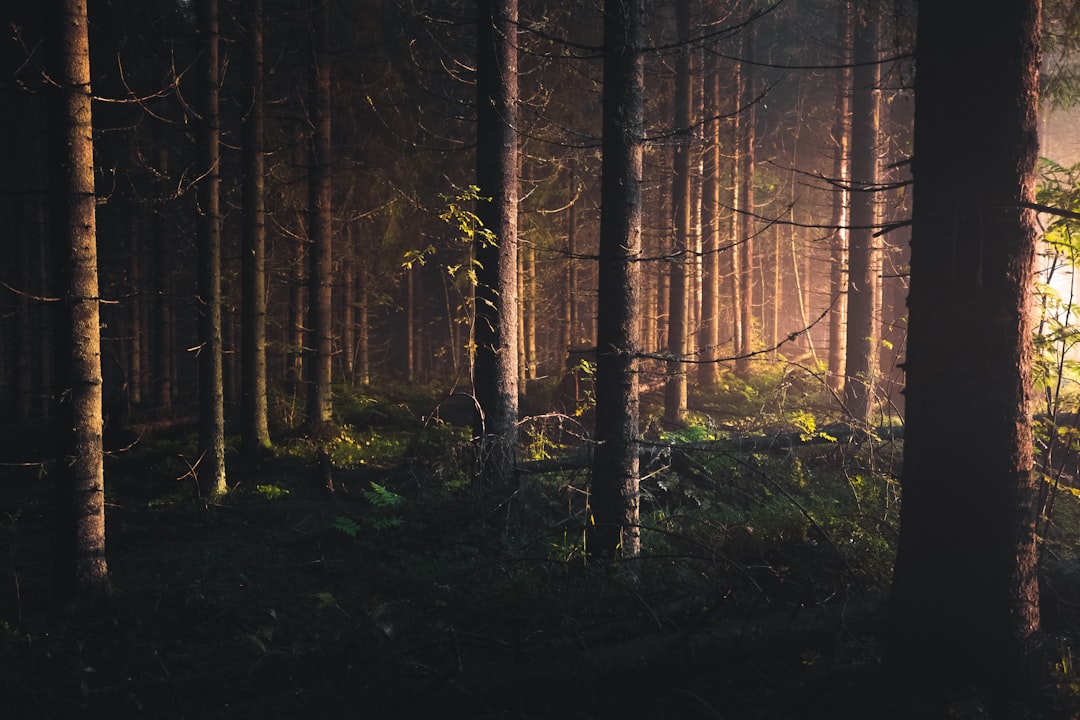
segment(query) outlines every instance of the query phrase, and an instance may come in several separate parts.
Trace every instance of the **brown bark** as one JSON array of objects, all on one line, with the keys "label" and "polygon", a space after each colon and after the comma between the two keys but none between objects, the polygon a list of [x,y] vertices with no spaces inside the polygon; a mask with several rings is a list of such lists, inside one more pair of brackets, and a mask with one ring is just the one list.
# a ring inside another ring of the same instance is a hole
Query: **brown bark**
[{"label": "brown bark", "polygon": [[[688,279],[691,275],[692,167],[693,78],[692,55],[690,47],[683,45],[676,62],[675,77],[675,120],[674,181],[672,195],[672,209],[674,232],[670,263],[670,291],[668,326],[668,356],[665,387],[664,421],[670,428],[683,425],[687,408],[687,370],[685,362],[689,343]],[[684,2],[676,5],[677,34],[681,40],[690,36],[690,6]]]},{"label": "brown bark", "polygon": [[309,171],[308,241],[309,245],[308,306],[309,352],[305,367],[307,374],[307,430],[315,435],[321,435],[332,421],[332,358],[333,348],[331,272],[332,266],[331,167],[332,161],[331,128],[331,74],[329,52],[329,0],[312,0],[311,17],[310,60],[311,80],[310,99],[312,135],[310,144]]},{"label": "brown bark", "polygon": [[878,97],[880,66],[876,63],[879,20],[864,10],[863,16],[857,20],[854,32],[854,68],[852,93],[851,200],[848,262],[845,405],[848,416],[857,421],[870,423],[875,410],[880,334],[880,241],[876,236],[876,221],[880,112]]},{"label": "brown bark", "polygon": [[200,494],[213,498],[226,492],[221,287],[220,133],[219,97],[220,91],[218,0],[199,0],[197,5],[198,23],[202,33],[203,46],[199,66],[199,122],[197,196],[199,211],[197,231],[199,252],[197,300],[199,327],[199,458],[197,480]]},{"label": "brown bark", "polygon": [[588,527],[587,550],[598,557],[633,556],[640,552],[638,434],[638,373],[640,277],[637,260],[641,247],[641,198],[644,86],[643,78],[644,0],[606,0],[604,8],[604,67],[600,250],[598,296],[595,446],[590,500],[593,520]]},{"label": "brown bark", "polygon": [[76,612],[91,612],[103,602],[109,586],[105,550],[104,480],[102,432],[102,389],[96,222],[88,25],[86,0],[63,0],[50,5],[50,71],[55,87],[50,87],[50,134],[52,218],[56,288],[60,301],[56,317],[55,363],[57,400],[55,434],[59,459],[55,465],[56,529],[54,565],[54,594],[59,607]]},{"label": "brown bark", "polygon": [[263,132],[264,125],[263,34],[263,0],[251,0],[249,7],[249,47],[244,67],[245,85],[251,89],[251,104],[243,124],[243,159],[245,168],[242,192],[243,217],[241,267],[242,280],[241,405],[241,435],[243,452],[249,457],[270,445],[267,402],[266,323],[267,318],[266,295],[265,166]]},{"label": "brown bark", "polygon": [[[740,84],[741,111],[738,117],[738,143],[737,192],[736,211],[738,215],[738,252],[732,256],[737,258],[738,303],[735,311],[739,316],[737,325],[735,370],[741,376],[746,376],[750,369],[750,357],[754,350],[754,318],[753,314],[754,282],[754,248],[753,235],[755,231],[754,212],[754,176],[755,154],[756,93],[752,66],[743,63],[739,72]],[[744,29],[742,55],[749,60],[754,54],[754,26],[750,25]]]},{"label": "brown bark", "polygon": [[[977,0],[920,4],[918,22],[913,213],[904,460],[901,524],[886,655],[899,678],[913,687],[977,686],[999,701],[1027,689],[1026,644],[1039,627],[1035,526],[1037,489],[1032,471],[1032,288],[1037,233],[1035,213],[1021,206],[1033,199],[1037,154],[1040,0],[1012,0],[995,4],[992,14]],[[979,16],[979,32],[956,34],[955,28]],[[964,183],[956,183],[957,168],[964,168]]]},{"label": "brown bark", "polygon": [[[832,139],[834,146],[832,217],[831,224],[834,228],[830,243],[830,294],[828,376],[829,387],[837,394],[844,393],[847,343],[847,293],[848,273],[847,262],[850,191],[848,187],[850,175],[849,160],[851,137],[850,108],[850,89],[853,85],[852,68],[846,67],[838,73],[836,97],[836,114],[832,131]],[[852,55],[854,15],[851,2],[845,2],[841,5],[838,26],[838,44],[840,52],[840,64],[849,66]]]},{"label": "brown bark", "polygon": [[517,0],[481,0],[478,6],[477,65],[478,141],[476,175],[481,197],[488,198],[477,203],[477,213],[484,228],[494,234],[492,238],[478,236],[474,245],[477,271],[474,300],[475,336],[474,390],[479,409],[475,430],[482,443],[477,471],[490,482],[504,484],[512,478],[517,449],[518,379],[518,354],[516,350],[519,328],[518,301],[518,178],[517,101],[518,95]]}]

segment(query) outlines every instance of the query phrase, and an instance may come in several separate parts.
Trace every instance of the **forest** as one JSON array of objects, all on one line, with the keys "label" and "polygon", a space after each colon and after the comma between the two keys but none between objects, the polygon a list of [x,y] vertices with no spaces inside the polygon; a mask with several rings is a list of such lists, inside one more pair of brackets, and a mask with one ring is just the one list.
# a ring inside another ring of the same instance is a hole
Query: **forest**
[{"label": "forest", "polygon": [[1080,10],[1072,0],[867,0],[129,0],[14,0],[3,9],[0,213],[0,689],[6,718],[409,718],[1080,718],[1080,352],[1075,270],[1080,254]]}]

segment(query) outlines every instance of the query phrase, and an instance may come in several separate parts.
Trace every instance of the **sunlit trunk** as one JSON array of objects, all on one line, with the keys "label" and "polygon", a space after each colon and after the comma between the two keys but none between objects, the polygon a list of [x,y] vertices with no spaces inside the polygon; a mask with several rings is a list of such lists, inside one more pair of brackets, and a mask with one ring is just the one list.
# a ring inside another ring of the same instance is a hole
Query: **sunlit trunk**
[{"label": "sunlit trunk", "polygon": [[104,602],[108,587],[105,542],[104,484],[102,432],[102,385],[93,144],[91,118],[90,58],[86,0],[64,0],[51,4],[49,37],[50,87],[49,131],[52,165],[50,184],[54,273],[59,304],[56,320],[56,409],[55,436],[58,461],[52,465],[56,497],[54,575],[55,600],[60,608],[77,613],[92,613]]}]

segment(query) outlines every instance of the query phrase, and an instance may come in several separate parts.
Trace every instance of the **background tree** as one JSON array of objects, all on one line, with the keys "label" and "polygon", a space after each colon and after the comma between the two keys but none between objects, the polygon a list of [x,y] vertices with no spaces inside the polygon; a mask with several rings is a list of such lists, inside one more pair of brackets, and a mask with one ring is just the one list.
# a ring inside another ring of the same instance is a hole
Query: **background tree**
[{"label": "background tree", "polygon": [[91,611],[104,601],[108,586],[105,546],[102,391],[94,165],[87,6],[85,0],[64,0],[50,4],[47,10],[50,84],[49,132],[52,173],[50,177],[54,270],[59,306],[56,316],[55,367],[56,413],[54,431],[59,458],[54,470],[56,499],[54,577],[55,600],[61,607],[78,612]]},{"label": "background tree", "polygon": [[311,131],[308,172],[309,192],[308,223],[308,358],[304,367],[307,377],[307,423],[309,432],[320,435],[332,421],[332,356],[333,352],[332,295],[332,204],[331,168],[333,164],[331,126],[331,69],[329,53],[330,15],[329,0],[312,0],[310,26],[310,115]]},{"label": "background tree", "polygon": [[241,255],[242,287],[242,355],[241,430],[243,451],[250,457],[257,450],[270,445],[267,412],[266,321],[266,261],[264,133],[263,20],[262,0],[251,0],[249,8],[248,44],[244,67],[246,84],[251,90],[250,106],[244,119],[243,149],[245,170],[243,180],[243,243]]},{"label": "background tree", "polygon": [[682,424],[687,408],[687,379],[686,360],[690,322],[688,277],[693,257],[691,243],[693,204],[691,166],[694,153],[693,113],[694,99],[693,54],[688,44],[690,33],[690,3],[678,3],[676,7],[677,40],[681,43],[675,68],[674,123],[674,171],[672,195],[673,239],[670,261],[670,293],[668,323],[668,350],[669,356],[665,392],[664,421],[668,426],[677,427]]},{"label": "background tree", "polygon": [[198,266],[199,368],[199,451],[197,482],[201,493],[212,498],[226,492],[224,398],[222,357],[221,228],[220,80],[218,0],[198,0],[197,15],[202,44],[199,60],[199,117],[197,202],[199,208],[197,227],[199,258]]},{"label": "background tree", "polygon": [[[918,16],[913,217],[907,357],[906,419],[900,537],[891,600],[888,658],[908,688],[977,685],[995,696],[1018,690],[1026,683],[1025,649],[1039,625],[1035,527],[1036,489],[1032,469],[1032,287],[1036,226],[1032,209],[1036,162],[1040,0],[1009,0],[990,13],[976,0],[949,3],[920,3]],[[978,31],[957,35],[954,28],[979,16]]]},{"label": "background tree", "polygon": [[518,87],[517,0],[481,0],[478,4],[477,27],[477,148],[476,175],[480,198],[475,207],[482,231],[475,234],[474,340],[475,344],[473,382],[479,413],[475,430],[481,441],[481,471],[489,480],[504,482],[512,477],[517,445],[518,385],[518,194],[517,119]]},{"label": "background tree", "polygon": [[851,177],[850,221],[848,258],[845,405],[850,416],[858,422],[870,423],[873,416],[880,341],[880,252],[876,220],[880,115],[879,96],[880,68],[878,61],[878,19],[869,6],[863,6],[858,15],[854,32],[854,63],[852,96]]},{"label": "background tree", "polygon": [[604,11],[603,169],[601,179],[601,222],[598,289],[595,446],[593,454],[591,497],[592,520],[587,540],[588,551],[602,557],[637,555],[640,549],[638,432],[639,384],[637,356],[639,344],[640,285],[638,263],[641,245],[641,194],[644,87],[643,62],[645,21],[643,0],[605,0]]}]

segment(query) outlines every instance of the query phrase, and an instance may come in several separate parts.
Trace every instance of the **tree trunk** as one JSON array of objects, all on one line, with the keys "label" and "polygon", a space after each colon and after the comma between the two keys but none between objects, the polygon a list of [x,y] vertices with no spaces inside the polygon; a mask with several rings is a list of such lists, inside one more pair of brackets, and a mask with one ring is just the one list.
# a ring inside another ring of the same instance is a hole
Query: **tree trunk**
[{"label": "tree trunk", "polygon": [[849,67],[852,57],[854,15],[851,1],[841,4],[838,28],[839,63],[845,67],[838,73],[836,97],[836,112],[832,132],[834,151],[832,203],[832,220],[833,232],[830,242],[830,291],[828,381],[830,389],[842,397],[845,388],[847,340],[847,306],[849,214],[851,193],[849,188],[850,176],[849,170],[851,139],[850,105],[850,90],[853,86],[853,69]]},{"label": "tree trunk", "polygon": [[356,335],[356,313],[357,309],[356,264],[353,256],[351,224],[346,231],[347,254],[342,262],[343,288],[342,316],[341,325],[343,372],[346,384],[350,386],[355,383]]},{"label": "tree trunk", "polygon": [[706,140],[702,200],[703,264],[701,326],[702,363],[698,367],[698,383],[706,387],[718,383],[720,376],[719,359],[720,327],[720,244],[721,226],[720,222],[722,150],[721,137],[721,78],[719,58],[705,55],[708,68],[705,78],[704,109],[708,119],[703,130]]},{"label": "tree trunk", "polygon": [[332,421],[332,355],[333,349],[331,275],[332,262],[331,171],[332,156],[331,133],[331,74],[328,44],[329,28],[329,0],[311,0],[311,113],[312,133],[309,164],[309,223],[308,329],[310,333],[309,354],[305,369],[308,373],[307,430],[314,435],[322,435]]},{"label": "tree trunk", "polygon": [[[665,389],[664,422],[668,427],[680,427],[684,422],[687,406],[687,377],[685,361],[688,349],[688,270],[691,266],[690,254],[692,209],[692,189],[691,166],[693,106],[692,55],[689,46],[683,45],[676,60],[675,81],[675,117],[674,182],[672,196],[672,207],[674,234],[670,265],[668,355]],[[688,39],[690,31],[690,3],[681,2],[676,5],[677,34],[680,40]]]},{"label": "tree trunk", "polygon": [[197,481],[201,495],[212,498],[224,493],[226,488],[222,339],[221,283],[220,140],[219,94],[220,90],[218,0],[199,0],[197,7],[198,21],[203,43],[199,71],[199,109],[201,120],[199,127],[197,196],[199,207],[197,234],[199,250],[198,286],[199,338],[199,456]]},{"label": "tree trunk", "polygon": [[243,156],[245,171],[243,181],[243,246],[241,256],[242,290],[242,340],[241,435],[243,452],[250,458],[270,445],[267,402],[266,331],[266,291],[265,172],[263,130],[263,0],[251,0],[249,11],[249,48],[244,69],[246,86],[252,89],[251,105],[243,125]]},{"label": "tree trunk", "polygon": [[[900,537],[891,601],[887,657],[901,681],[911,687],[976,686],[1001,699],[1028,688],[1025,646],[1039,626],[1035,523],[1038,510],[1032,464],[1032,285],[1037,234],[1035,213],[1021,205],[1033,201],[1036,163],[1040,20],[1040,0],[1010,0],[996,4],[991,14],[979,0],[961,0],[950,3],[920,3],[918,22],[913,216],[906,401],[907,410]],[[956,28],[979,16],[978,32],[956,34]],[[964,182],[956,182],[957,168],[964,168]]]},{"label": "tree trunk", "polygon": [[162,130],[159,140],[157,196],[158,208],[154,218],[152,243],[154,251],[153,272],[156,293],[153,314],[155,319],[153,332],[154,384],[155,389],[154,406],[160,418],[172,415],[172,401],[175,371],[175,356],[173,304],[172,259],[169,252],[172,247],[172,226],[164,216],[167,199],[172,195],[167,178],[169,162],[168,130]]},{"label": "tree trunk", "polygon": [[476,177],[482,199],[476,206],[483,229],[492,234],[478,234],[474,245],[477,264],[474,304],[475,360],[473,372],[474,390],[480,411],[474,428],[480,441],[477,471],[487,482],[504,485],[513,478],[517,449],[518,381],[518,323],[517,232],[518,176],[517,105],[518,91],[517,0],[481,0],[478,4],[477,126],[478,140]]},{"label": "tree trunk", "polygon": [[640,278],[637,260],[641,249],[641,194],[644,91],[643,56],[645,39],[644,0],[604,0],[604,20],[601,211],[598,292],[595,444],[591,494],[592,522],[588,525],[587,550],[597,557],[634,556],[640,552],[638,436],[638,371]]},{"label": "tree trunk", "polygon": [[847,340],[845,398],[846,411],[853,420],[869,424],[873,418],[878,367],[878,345],[880,338],[879,298],[880,290],[880,241],[875,236],[880,114],[877,97],[880,71],[877,61],[878,19],[865,10],[855,27],[852,117],[851,173],[852,187],[849,255]]},{"label": "tree trunk", "polygon": [[[754,283],[754,245],[752,237],[755,229],[754,212],[754,188],[756,97],[752,66],[743,63],[739,74],[740,84],[741,111],[737,121],[739,130],[737,183],[738,195],[736,206],[739,232],[736,241],[739,245],[738,253],[737,282],[739,286],[737,312],[739,316],[735,367],[736,373],[743,377],[749,375],[751,355],[754,351],[753,287]],[[743,28],[742,56],[747,59],[752,59],[754,52],[754,25]]]},{"label": "tree trunk", "polygon": [[50,78],[57,86],[50,88],[51,189],[56,290],[61,301],[56,316],[55,366],[57,407],[55,433],[59,461],[54,465],[56,499],[54,577],[55,600],[60,608],[78,613],[92,612],[104,602],[108,587],[105,541],[104,488],[102,430],[102,387],[93,146],[87,9],[85,0],[65,0],[50,4]]}]

